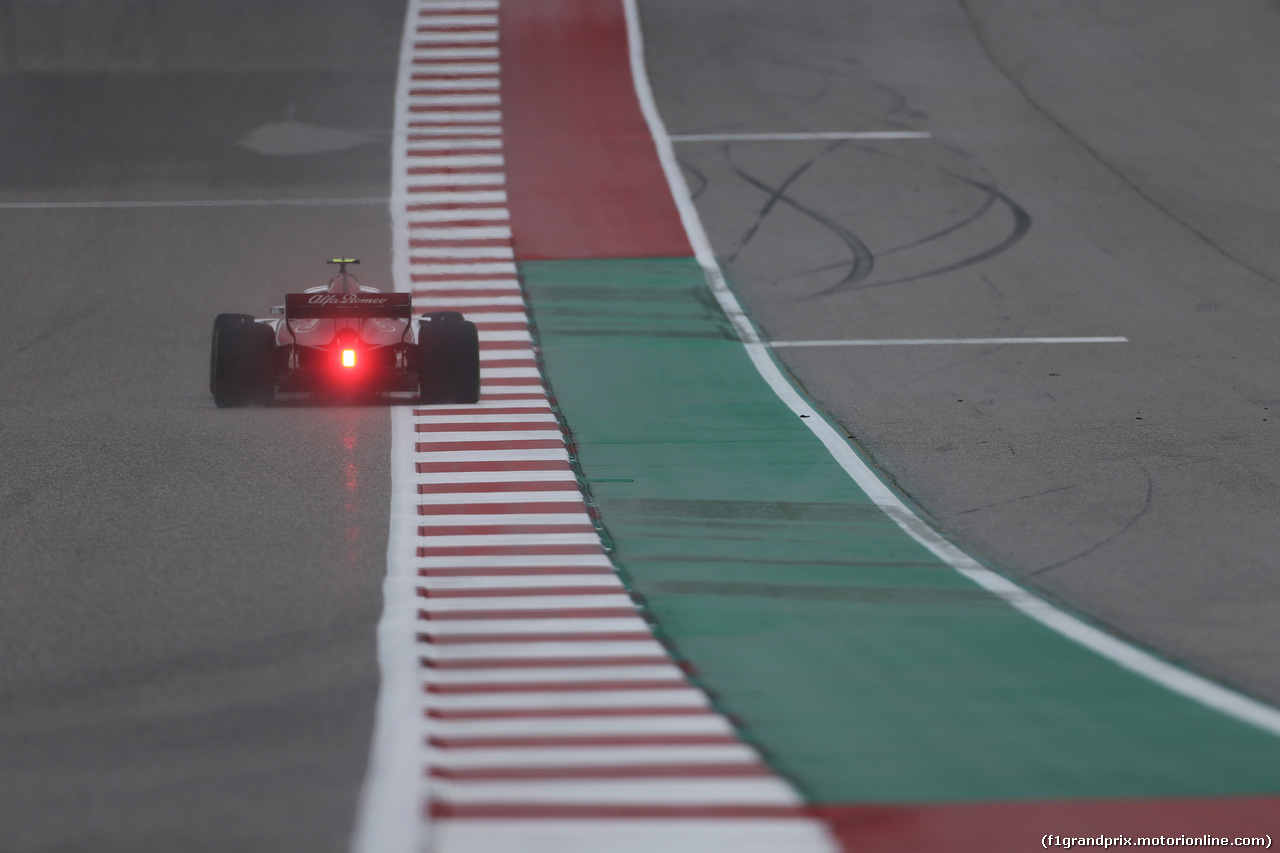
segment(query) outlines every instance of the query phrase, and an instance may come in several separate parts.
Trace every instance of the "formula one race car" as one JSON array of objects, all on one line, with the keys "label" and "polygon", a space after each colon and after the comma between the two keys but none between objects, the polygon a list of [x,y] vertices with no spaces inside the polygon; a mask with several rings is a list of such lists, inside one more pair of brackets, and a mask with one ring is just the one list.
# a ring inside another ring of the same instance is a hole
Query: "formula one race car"
[{"label": "formula one race car", "polygon": [[210,390],[218,407],[272,404],[277,392],[308,392],[344,399],[375,397],[385,392],[417,392],[422,404],[476,403],[481,393],[477,326],[456,312],[429,313],[419,317],[415,341],[410,293],[385,293],[362,285],[346,268],[359,260],[343,258],[327,261],[340,267],[328,285],[285,295],[285,304],[271,310],[282,319],[261,319],[239,314],[220,314],[215,320],[212,339]]}]

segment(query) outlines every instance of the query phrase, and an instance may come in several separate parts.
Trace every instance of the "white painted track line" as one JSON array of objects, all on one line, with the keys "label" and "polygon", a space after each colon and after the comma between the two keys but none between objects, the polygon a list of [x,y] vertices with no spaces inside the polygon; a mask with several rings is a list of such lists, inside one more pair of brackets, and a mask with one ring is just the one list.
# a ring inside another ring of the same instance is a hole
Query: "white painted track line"
[{"label": "white painted track line", "polygon": [[407,136],[414,144],[434,138],[443,137],[466,137],[500,136],[501,128],[496,124],[491,122],[471,126],[463,125],[414,126]]},{"label": "white painted track line", "polygon": [[[521,401],[485,400],[482,394],[482,399],[477,405],[466,408],[479,412],[499,408],[503,409],[512,408],[545,409],[549,406],[548,401],[544,398]],[[425,411],[457,411],[457,407],[436,407]]]},{"label": "white painted track line", "polygon": [[423,235],[422,239],[435,240],[493,239],[500,239],[511,240],[512,232],[508,226],[474,226],[472,227],[437,227]]},{"label": "white painted track line", "polygon": [[564,465],[563,469],[519,471],[445,471],[439,474],[424,474],[423,483],[445,485],[459,485],[465,483],[578,483],[570,467]]},{"label": "white painted track line", "polygon": [[[525,503],[562,503],[568,500],[580,500],[580,494],[567,494],[563,491],[517,492],[465,493],[428,493],[420,496],[423,505],[440,506],[454,506],[479,504],[483,505]],[[561,439],[557,432],[555,440]]]},{"label": "white painted track line", "polygon": [[708,706],[707,699],[701,691],[688,687],[670,690],[619,690],[538,692],[534,689],[526,692],[452,695],[428,695],[427,707],[444,710],[583,710],[613,708],[640,710],[655,708],[680,708],[701,709]]},{"label": "white painted track line", "polygon": [[[495,47],[478,47],[476,48],[443,48],[432,51],[431,56],[434,60],[447,59],[466,59],[470,60],[489,59],[497,59],[499,50]],[[426,44],[425,40],[415,35],[415,41]],[[496,116],[490,120],[498,120]]]},{"label": "white painted track line", "polygon": [[434,91],[449,91],[453,90],[472,91],[495,89],[499,87],[498,77],[448,78],[427,78],[414,80],[413,93],[429,90]]},{"label": "white painted track line", "polygon": [[[514,312],[489,312],[477,311],[472,314],[478,325],[497,323],[518,323],[527,324],[528,316],[524,311]],[[510,330],[505,332],[495,331],[487,332],[492,335],[508,334],[527,335],[527,330]],[[526,337],[510,338],[511,339],[528,340]],[[490,340],[504,340],[499,337],[494,337]],[[487,334],[482,327],[481,335]]]},{"label": "white painted track line", "polygon": [[667,659],[666,649],[655,640],[593,641],[586,643],[557,640],[523,642],[459,643],[418,648],[419,653],[428,659],[440,661],[546,659],[574,659],[634,657]]},{"label": "white painted track line", "polygon": [[480,173],[441,171],[437,173],[425,172],[420,168],[415,167],[411,180],[414,186],[421,187],[448,187],[502,185],[505,177],[500,173]]},{"label": "white painted track line", "polygon": [[438,14],[420,18],[419,31],[424,27],[436,28],[451,27],[485,27],[494,28],[498,27],[498,16],[494,14]]},{"label": "white painted track line", "polygon": [[[420,283],[415,287],[415,291],[422,291],[427,293],[445,291],[480,291],[501,289],[509,290],[513,293],[522,293],[517,282],[513,278],[496,277],[484,279],[447,279],[427,281]],[[419,238],[415,232],[415,239],[445,239],[439,236],[444,230],[437,225],[428,226],[431,230],[426,232],[429,236]]]},{"label": "white painted track line", "polygon": [[443,206],[477,204],[505,204],[507,200],[505,190],[489,190],[443,191],[437,190],[428,192],[414,192],[410,203],[416,205],[439,205]]},{"label": "white painted track line", "polygon": [[[472,414],[468,415],[443,415],[423,414],[415,418],[415,424],[432,425],[465,424],[498,424],[509,423],[514,416],[505,414],[501,415]],[[559,427],[554,415],[548,407],[545,411],[531,412],[519,415],[519,419],[522,423],[537,422],[544,422]],[[530,472],[531,476],[540,472]],[[532,477],[537,480],[543,477]],[[553,478],[548,475],[547,479]]]},{"label": "white painted track line", "polygon": [[[641,681],[661,681],[683,682],[685,677],[681,669],[671,664],[656,665],[583,667],[547,667],[477,670],[428,670],[424,676],[425,683],[437,685],[455,685],[576,683],[589,684],[595,682]],[[735,749],[751,752],[741,744],[732,747],[714,747],[718,750]],[[548,756],[559,756],[558,750],[545,750]]]},{"label": "white painted track line", "polygon": [[425,274],[445,275],[466,274],[491,275],[497,274],[508,275],[516,275],[516,268],[514,262],[478,263],[457,263],[453,264],[428,262],[419,263],[411,256],[410,260],[414,273]]},{"label": "white painted track line", "polygon": [[497,106],[500,102],[500,95],[491,93],[465,94],[412,94],[409,101],[414,107],[445,106]]},{"label": "white painted track line", "polygon": [[438,2],[426,3],[421,4],[421,11],[418,18],[429,20],[434,16],[443,13],[450,13],[460,11],[497,10],[499,6],[499,0],[438,0]]},{"label": "white painted track line", "polygon": [[552,779],[538,780],[536,785],[521,782],[436,780],[433,784],[442,800],[455,804],[501,803],[505,805],[528,804],[712,806],[795,806],[800,804],[794,792],[785,784],[774,778],[750,779],[715,779],[703,780],[668,778],[664,779],[594,779],[579,781]]},{"label": "white painted track line", "polygon": [[[588,575],[533,575],[529,576],[497,576],[426,578],[419,581],[421,588],[432,591],[485,590],[514,589],[534,590],[566,586],[589,587],[623,590],[623,586],[616,576],[602,575],[595,577]],[[621,606],[631,606],[629,601]]]},{"label": "white painted track line", "polygon": [[493,43],[497,42],[497,32],[492,30],[477,30],[453,32],[445,32],[435,31],[431,28],[424,28],[420,27],[415,37],[415,41],[420,45],[440,44],[444,45],[462,43],[470,44]]},{"label": "white painted track line", "polygon": [[436,637],[463,637],[525,635],[540,635],[555,636],[606,634],[648,634],[648,624],[638,617],[620,618],[570,618],[481,619],[420,622],[419,627]]},{"label": "white painted track line", "polygon": [[509,215],[504,206],[500,208],[468,208],[433,210],[411,210],[408,215],[410,223],[416,225],[447,221],[455,222],[460,221],[496,220],[503,221],[509,220]]},{"label": "white painted track line", "polygon": [[567,451],[563,449],[518,449],[520,450],[464,451],[441,452],[425,450],[417,451],[419,459],[425,462],[440,462],[459,463],[504,461],[509,462],[536,461],[568,461]]},{"label": "white painted track line", "polygon": [[[468,518],[466,524],[472,526],[483,525],[506,527],[516,525],[591,525],[589,514],[583,512],[549,513],[540,514],[526,513],[474,514],[474,518]],[[419,526],[448,526],[458,524],[457,515],[421,515],[419,521]]]},{"label": "white painted track line", "polygon": [[425,61],[419,63],[415,63],[412,69],[412,74],[414,82],[434,76],[446,76],[469,75],[479,76],[488,75],[496,75],[499,70],[498,64],[490,62],[484,63],[437,63]]},{"label": "white painted track line", "polygon": [[722,717],[712,713],[668,716],[652,715],[628,717],[590,715],[544,718],[457,720],[443,719],[432,721],[432,735],[442,738],[545,737],[579,736],[704,735],[733,735],[733,727]]},{"label": "white painted track line", "polygon": [[[523,296],[516,294],[508,296],[472,297],[435,297],[431,299],[432,307],[446,308],[451,307],[467,308],[490,307],[521,307],[525,304]],[[490,250],[486,248],[472,250],[472,257],[496,257],[509,256],[509,250],[505,250],[501,253],[495,252],[490,254]],[[464,257],[463,253],[456,253],[454,257]],[[442,253],[448,252],[448,249],[441,249]]]},{"label": "white painted track line", "polygon": [[436,113],[428,112],[424,110],[414,114],[412,125],[415,129],[433,124],[450,125],[477,124],[497,124],[500,120],[500,113],[492,110],[452,111],[445,113]]},{"label": "white painted track line", "polygon": [[[481,596],[469,597],[427,598],[419,604],[421,610],[431,613],[464,613],[468,611],[530,610],[544,610],[614,608],[632,608],[632,601],[626,593],[602,593],[597,595],[575,595],[571,596],[541,595]],[[561,586],[569,586],[573,584],[562,580]],[[531,586],[530,592],[539,589]]]},{"label": "white painted track line", "polygon": [[499,6],[499,0],[439,0],[436,2],[422,3],[419,18],[429,20],[434,16],[443,13],[450,13],[460,11],[497,10]]},{"label": "white painted track line", "polygon": [[651,746],[524,748],[466,748],[441,750],[433,759],[438,766],[459,769],[495,767],[516,768],[591,767],[697,764],[757,764],[760,756],[741,743],[720,746],[669,747]]},{"label": "white painted track line", "polygon": [[[410,153],[409,160],[416,165],[444,168],[471,167],[502,167],[504,158],[499,154],[422,154]],[[495,236],[511,237],[508,229],[504,233]]]},{"label": "white painted track line", "polygon": [[575,553],[578,546],[598,547],[600,543],[599,535],[593,530],[589,533],[489,533],[470,535],[451,535],[427,528],[420,530],[421,538],[417,546],[422,556],[429,557],[440,548],[454,549],[471,547],[482,553],[485,548],[534,547],[555,549],[564,553]]},{"label": "white painted track line", "polygon": [[527,567],[531,568],[592,567],[612,569],[612,565],[604,554],[545,555],[500,555],[433,557],[419,557],[415,564],[420,568],[426,569],[437,568],[468,568]]},{"label": "white painted track line", "polygon": [[417,432],[419,440],[429,440],[434,443],[441,444],[480,440],[490,440],[495,443],[503,442],[537,440],[563,440],[563,434],[558,427],[546,429],[511,429],[500,431],[482,432],[463,430],[450,430],[446,424],[444,429]]}]

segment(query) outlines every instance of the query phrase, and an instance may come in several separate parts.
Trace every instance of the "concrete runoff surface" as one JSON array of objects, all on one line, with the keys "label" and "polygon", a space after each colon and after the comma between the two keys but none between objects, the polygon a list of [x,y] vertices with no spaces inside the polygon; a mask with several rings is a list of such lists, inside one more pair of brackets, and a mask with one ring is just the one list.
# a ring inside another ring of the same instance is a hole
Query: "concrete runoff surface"
[{"label": "concrete runoff surface", "polygon": [[807,390],[844,425],[880,467],[955,540],[1006,573],[1176,661],[1271,702],[1280,700],[1278,475],[1275,329],[1280,321],[1277,185],[1273,83],[1280,71],[1280,10],[1272,3],[1115,2],[803,2],[786,4],[649,0],[641,4],[651,79],[667,128],[674,135],[906,130],[931,132],[933,139],[677,143],[677,151],[711,239],[747,309],[773,340],[1123,335],[1129,344],[953,347],[787,348],[778,354]]},{"label": "concrete runoff surface", "polygon": [[[390,279],[386,203],[278,206],[30,207],[48,203],[386,198],[395,61],[404,9],[400,3],[130,3],[0,5],[3,121],[0,133],[0,235],[6,332],[0,343],[0,542],[0,850],[340,851],[347,847],[367,758],[377,680],[373,631],[381,609],[387,531],[389,431],[386,407],[281,406],[273,409],[216,410],[207,391],[209,332],[217,312],[264,313],[286,291],[325,282],[335,252],[361,257],[364,281],[385,287]],[[315,138],[314,128],[358,131],[374,142],[296,156],[260,154],[238,143],[258,128],[289,123],[285,137]]]}]

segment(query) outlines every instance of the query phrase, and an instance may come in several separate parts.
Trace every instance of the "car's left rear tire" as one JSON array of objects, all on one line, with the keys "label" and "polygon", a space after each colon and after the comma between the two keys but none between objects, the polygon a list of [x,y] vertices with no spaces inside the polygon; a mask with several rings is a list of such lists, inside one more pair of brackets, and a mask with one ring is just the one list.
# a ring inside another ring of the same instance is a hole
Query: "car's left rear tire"
[{"label": "car's left rear tire", "polygon": [[269,405],[274,401],[275,381],[275,337],[271,326],[254,322],[254,318],[248,315],[222,314],[215,319],[211,348],[211,392],[218,407],[238,407],[252,405]]}]

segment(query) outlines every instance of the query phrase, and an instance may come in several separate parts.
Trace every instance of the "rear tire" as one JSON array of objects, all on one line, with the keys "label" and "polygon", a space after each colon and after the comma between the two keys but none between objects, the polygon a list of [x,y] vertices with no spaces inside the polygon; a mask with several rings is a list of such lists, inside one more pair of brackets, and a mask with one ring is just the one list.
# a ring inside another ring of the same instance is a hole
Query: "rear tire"
[{"label": "rear tire", "polygon": [[475,404],[480,398],[480,376],[478,332],[474,323],[467,321],[458,312],[442,312],[425,315],[419,322],[419,371],[420,401],[425,404]]},{"label": "rear tire", "polygon": [[218,407],[238,407],[250,405],[269,405],[274,401],[275,379],[275,335],[270,325],[256,323],[250,315],[221,314],[215,320],[212,338],[210,390]]},{"label": "rear tire", "polygon": [[216,394],[217,374],[220,328],[235,324],[250,323],[254,321],[253,316],[240,314],[220,314],[215,319],[212,338],[209,389],[211,395]]}]

